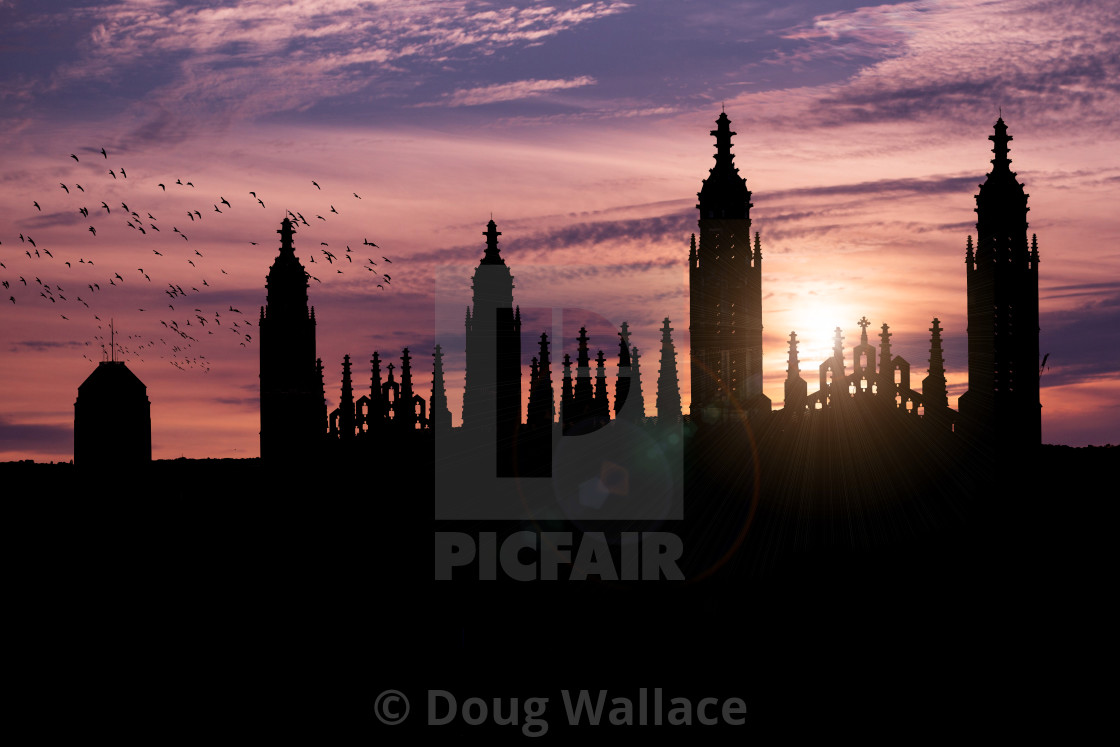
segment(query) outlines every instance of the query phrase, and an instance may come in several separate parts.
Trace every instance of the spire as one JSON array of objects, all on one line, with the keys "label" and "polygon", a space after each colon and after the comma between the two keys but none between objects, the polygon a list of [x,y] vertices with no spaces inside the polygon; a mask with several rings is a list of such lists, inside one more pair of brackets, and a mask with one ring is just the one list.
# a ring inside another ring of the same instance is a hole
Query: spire
[{"label": "spire", "polygon": [[834,338],[833,357],[841,364],[840,368],[843,372],[843,360],[844,356],[843,347],[843,339],[841,327],[836,327],[834,331]]},{"label": "spire", "polygon": [[352,439],[355,435],[355,412],[353,392],[351,378],[351,364],[350,357],[347,353],[343,359],[342,383],[339,410],[339,433],[342,439],[347,440]]},{"label": "spire", "polygon": [[795,331],[791,331],[789,342],[789,352],[787,370],[787,378],[792,379],[800,375],[798,349],[797,347],[798,343]]},{"label": "spire", "polygon": [[870,321],[864,315],[857,324],[861,329],[861,345],[868,345],[867,328],[870,324]]},{"label": "spire", "polygon": [[561,423],[566,426],[570,423],[574,410],[574,398],[570,354],[565,354],[563,358],[563,372],[561,402]]},{"label": "spire", "polygon": [[578,339],[577,366],[574,397],[575,413],[578,417],[584,417],[592,412],[593,402],[593,396],[590,369],[590,360],[588,346],[588,338],[585,326],[581,327]]},{"label": "spire", "polygon": [[615,416],[618,417],[628,398],[632,382],[632,370],[629,339],[628,322],[623,322],[620,329],[618,373],[616,381],[616,391],[614,408]]},{"label": "spire", "polygon": [[924,418],[932,422],[947,428],[951,426],[951,417],[948,407],[947,384],[945,373],[940,324],[939,319],[933,318],[931,329],[929,368],[928,376],[923,380],[922,391],[922,397],[924,409]]},{"label": "spire", "polygon": [[645,420],[644,397],[640,372],[640,359],[639,350],[636,346],[631,349],[632,365],[632,375],[630,392],[627,396],[633,398],[632,406],[626,411],[632,414],[633,418],[640,423]]},{"label": "spire", "polygon": [[994,126],[994,134],[987,137],[993,142],[993,147],[992,151],[995,156],[991,161],[993,165],[993,172],[997,170],[1002,171],[1008,171],[1011,161],[1008,157],[1009,150],[1008,143],[1014,138],[1007,134],[1007,127],[1001,115]]},{"label": "spire", "polygon": [[280,251],[282,255],[294,255],[294,247],[293,236],[295,231],[289,218],[285,217],[281,223],[281,227],[277,232],[281,237],[281,242]]},{"label": "spire", "polygon": [[407,347],[402,350],[401,380],[398,398],[396,404],[396,419],[400,421],[400,425],[406,429],[414,428],[416,421],[416,416],[410,363],[411,357]]},{"label": "spire", "polygon": [[930,329],[931,335],[929,367],[929,372],[931,376],[935,375],[940,376],[943,383],[945,374],[940,323],[938,318],[934,318]]},{"label": "spire", "polygon": [[675,355],[675,350],[671,335],[670,319],[666,317],[663,323],[662,332],[661,365],[658,381],[657,400],[657,411],[658,423],[663,425],[668,424],[679,423],[682,417],[681,402]]},{"label": "spire", "polygon": [[596,370],[595,393],[595,400],[594,409],[597,420],[606,421],[610,419],[610,408],[606,385],[605,359],[604,352],[600,349],[596,358],[597,366]]},{"label": "spire", "polygon": [[487,229],[484,234],[487,238],[487,244],[484,256],[480,263],[485,265],[505,264],[504,260],[500,257],[497,238],[502,232],[496,231],[496,222],[492,219],[488,222]]},{"label": "spire", "polygon": [[800,414],[804,406],[805,399],[807,395],[807,382],[801,377],[800,372],[797,337],[795,332],[791,332],[789,340],[789,353],[787,371],[787,378],[784,385],[784,408],[786,412],[795,416]]},{"label": "spire", "polygon": [[975,253],[971,234],[966,237],[966,264],[970,267],[974,266],[975,262]]},{"label": "spire", "polygon": [[734,164],[734,156],[731,152],[732,144],[731,139],[736,133],[730,129],[730,121],[724,111],[716,121],[717,127],[709,133],[716,138],[716,164],[710,171],[709,177],[705,179],[701,190],[698,194],[701,219],[718,219],[722,218],[743,219],[749,218],[750,194],[745,181]]},{"label": "spire", "polygon": [[894,378],[894,365],[890,339],[892,333],[889,332],[889,325],[885,323],[882,326],[880,336],[880,371],[883,375],[885,379],[890,379],[885,383],[893,384]]},{"label": "spire", "polygon": [[534,366],[533,370],[534,374],[530,386],[530,396],[527,414],[527,425],[534,427],[541,427],[549,425],[553,422],[555,414],[555,402],[551,374],[551,368],[548,337],[546,333],[542,333],[539,342],[539,355],[533,358]]},{"label": "spire", "polygon": [[441,346],[436,344],[433,354],[433,366],[432,391],[429,408],[433,429],[446,431],[451,428],[451,413],[448,409],[443,367],[443,356]]}]

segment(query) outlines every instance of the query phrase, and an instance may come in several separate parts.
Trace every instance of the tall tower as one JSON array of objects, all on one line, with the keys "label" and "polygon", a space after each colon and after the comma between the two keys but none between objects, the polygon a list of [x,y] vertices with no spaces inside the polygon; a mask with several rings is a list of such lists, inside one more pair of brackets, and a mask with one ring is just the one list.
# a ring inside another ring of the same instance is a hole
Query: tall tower
[{"label": "tall tower", "polygon": [[497,462],[499,474],[507,474],[512,468],[513,439],[521,422],[521,381],[520,316],[513,303],[513,276],[498,250],[498,233],[495,222],[491,219],[484,234],[487,242],[483,257],[473,276],[473,309],[468,309],[466,324],[466,368],[463,411],[463,428],[469,430],[494,431],[498,451]]},{"label": "tall tower", "polygon": [[720,420],[744,413],[769,412],[772,404],[762,391],[762,353],[761,244],[757,234],[751,247],[750,191],[734,162],[731,140],[733,134],[727,114],[721,112],[711,133],[716,139],[716,162],[698,195],[700,246],[693,235],[689,254],[692,417],[703,421]]},{"label": "tall tower", "polygon": [[1039,362],[1038,241],[1027,242],[1027,194],[1010,167],[1007,127],[1001,116],[994,125],[992,169],[976,196],[977,240],[974,250],[970,236],[966,248],[966,268],[968,303],[968,355],[969,389],[958,401],[964,434],[996,449],[1038,446],[1041,442],[1041,411],[1038,370]]},{"label": "tall tower", "polygon": [[281,247],[266,279],[266,305],[261,308],[258,336],[260,347],[260,408],[261,420],[260,443],[262,460],[282,460],[307,456],[308,450],[321,443],[326,429],[324,390],[321,368],[317,365],[314,309],[308,305],[308,275],[294,253],[292,222],[286,217],[280,227]]}]

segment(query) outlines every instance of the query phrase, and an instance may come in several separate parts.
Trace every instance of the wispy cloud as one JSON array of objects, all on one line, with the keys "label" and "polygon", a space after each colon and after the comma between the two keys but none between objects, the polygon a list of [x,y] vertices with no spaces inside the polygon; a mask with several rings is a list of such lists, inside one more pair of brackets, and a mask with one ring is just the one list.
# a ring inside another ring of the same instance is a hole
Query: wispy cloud
[{"label": "wispy cloud", "polygon": [[[56,68],[45,87],[58,93],[93,82],[145,94],[135,106],[137,118],[154,121],[157,136],[166,136],[170,126],[165,120],[189,118],[180,104],[187,100],[204,115],[237,119],[277,112],[305,110],[321,101],[367,89],[388,93],[411,90],[449,66],[492,55],[502,49],[538,43],[581,25],[628,10],[630,4],[613,1],[498,6],[462,0],[439,2],[432,0],[296,0],[281,4],[265,0],[249,0],[225,7],[199,7],[193,4],[157,0],[108,4],[72,11],[89,26],[72,59]],[[529,81],[450,94],[452,105],[472,105],[480,98],[498,101],[594,82],[587,77],[561,81]],[[27,98],[31,83],[24,79],[0,87],[0,98]],[[49,25],[57,18],[47,13],[24,22],[30,32]]]},{"label": "wispy cloud", "polygon": [[581,76],[573,79],[543,80],[531,79],[458,90],[446,95],[441,101],[425,105],[444,105],[452,107],[465,106],[475,106],[498,102],[517,100],[541,95],[549,92],[592,85],[597,82],[590,76]]}]

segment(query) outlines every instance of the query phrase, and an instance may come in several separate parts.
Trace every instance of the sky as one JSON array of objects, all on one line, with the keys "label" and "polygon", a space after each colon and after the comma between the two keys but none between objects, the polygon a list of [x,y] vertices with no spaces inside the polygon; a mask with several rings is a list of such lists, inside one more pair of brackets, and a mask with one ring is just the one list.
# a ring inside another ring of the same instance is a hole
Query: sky
[{"label": "sky", "polygon": [[687,253],[697,222],[696,195],[713,162],[715,120],[723,109],[732,121],[735,161],[753,194],[751,217],[763,247],[764,392],[781,408],[790,331],[797,331],[803,375],[815,392],[817,367],[831,352],[833,328],[842,327],[849,366],[861,316],[891,326],[893,350],[925,376],[932,318],[942,323],[951,407],[967,388],[964,243],[975,231],[975,193],[990,167],[992,126],[1001,113],[1010,130],[1012,167],[1030,195],[1028,220],[1040,250],[1043,441],[1078,446],[1120,442],[1120,6],[1114,3],[933,0],[869,5],[843,0],[794,2],[357,0],[54,2],[0,0],[0,300],[0,460],[69,461],[73,455],[73,409],[78,387],[108,352],[112,319],[118,357],[145,382],[151,403],[153,458],[259,456],[259,353],[255,330],[286,211],[304,215],[295,235],[296,252],[309,271],[330,408],[337,405],[343,355],[351,354],[360,388],[375,349],[385,365],[410,348],[417,392],[430,392],[432,348],[441,343],[454,422],[461,419],[463,318],[492,215],[523,311],[525,372],[542,331],[554,332],[553,361],[575,351],[579,324],[588,324],[592,350],[604,349],[612,375],[617,361],[617,324],[626,321],[639,348],[647,412],[653,415],[663,319],[671,319],[685,411],[689,403]]}]

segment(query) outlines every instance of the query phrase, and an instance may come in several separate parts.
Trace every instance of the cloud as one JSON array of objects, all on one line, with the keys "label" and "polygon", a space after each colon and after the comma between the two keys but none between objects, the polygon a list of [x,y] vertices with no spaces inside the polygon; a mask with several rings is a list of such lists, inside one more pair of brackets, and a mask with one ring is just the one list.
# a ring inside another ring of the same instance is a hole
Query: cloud
[{"label": "cloud", "polygon": [[444,105],[452,107],[465,106],[475,106],[498,102],[517,100],[537,96],[547,92],[594,85],[597,81],[591,76],[581,76],[573,79],[543,80],[524,80],[460,90],[445,95],[443,100],[426,105]]},{"label": "cloud", "polygon": [[[579,3],[559,2],[547,5],[488,7],[466,0],[439,2],[432,0],[293,0],[282,5],[266,0],[247,0],[234,6],[208,7],[170,2],[122,3],[78,9],[65,18],[47,13],[25,21],[28,31],[78,17],[88,28],[70,61],[58,66],[40,91],[68,92],[95,83],[143,97],[130,106],[137,136],[165,139],[170,131],[188,135],[191,127],[181,123],[205,116],[211,129],[233,119],[247,119],[278,112],[306,111],[320,102],[366,90],[395,95],[414,90],[431,77],[446,76],[446,66],[490,56],[501,50],[533,44],[632,7],[612,0]],[[453,106],[474,105],[479,97],[505,100],[594,82],[587,76],[560,81],[529,81],[448,94]],[[0,86],[0,96],[28,98],[27,81]]]},{"label": "cloud", "polygon": [[843,84],[818,90],[813,98],[817,126],[837,126],[850,122],[882,122],[960,117],[969,122],[978,102],[1053,121],[1080,121],[1093,125],[1111,124],[1120,88],[1120,8],[1113,4],[1053,0],[991,3],[975,3],[962,0],[920,0],[916,2],[881,5],[819,16],[807,25],[788,30],[784,36],[804,42],[797,53],[802,60],[855,55],[877,58]]},{"label": "cloud", "polygon": [[10,417],[0,414],[0,453],[22,453],[37,452],[42,454],[71,456],[73,452],[73,430],[71,426],[64,426],[18,423],[12,421]]}]

